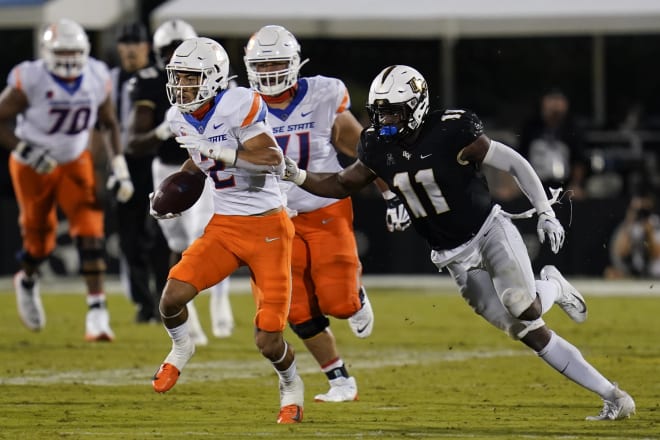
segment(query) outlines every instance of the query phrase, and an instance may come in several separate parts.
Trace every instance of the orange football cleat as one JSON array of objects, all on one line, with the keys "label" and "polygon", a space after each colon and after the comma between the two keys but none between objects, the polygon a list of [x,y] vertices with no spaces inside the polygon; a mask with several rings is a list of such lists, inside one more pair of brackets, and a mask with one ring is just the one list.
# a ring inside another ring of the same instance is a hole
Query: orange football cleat
[{"label": "orange football cleat", "polygon": [[277,421],[278,424],[289,424],[300,423],[303,419],[303,407],[293,404],[282,407],[280,410]]},{"label": "orange football cleat", "polygon": [[152,379],[152,385],[155,391],[159,393],[163,393],[169,391],[176,383],[180,375],[180,371],[173,365],[169,363],[163,363]]}]

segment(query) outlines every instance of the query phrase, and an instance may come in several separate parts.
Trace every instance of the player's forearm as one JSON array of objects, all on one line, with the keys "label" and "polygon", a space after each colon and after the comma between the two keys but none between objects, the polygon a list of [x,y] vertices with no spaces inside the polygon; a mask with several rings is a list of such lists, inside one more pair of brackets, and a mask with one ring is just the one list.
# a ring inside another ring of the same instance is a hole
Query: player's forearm
[{"label": "player's forearm", "polygon": [[339,177],[339,173],[319,173],[307,172],[305,180],[300,186],[309,192],[322,197],[335,198],[340,199],[349,196],[352,192],[350,188],[343,184]]}]

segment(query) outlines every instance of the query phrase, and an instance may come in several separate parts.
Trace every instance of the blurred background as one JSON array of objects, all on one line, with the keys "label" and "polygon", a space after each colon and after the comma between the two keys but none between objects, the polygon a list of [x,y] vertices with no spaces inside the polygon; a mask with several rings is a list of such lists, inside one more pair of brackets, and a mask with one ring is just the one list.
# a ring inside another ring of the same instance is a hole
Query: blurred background
[{"label": "blurred background", "polygon": [[[4,82],[11,68],[21,61],[37,57],[40,32],[45,23],[61,18],[71,18],[85,27],[92,43],[92,56],[117,66],[116,31],[121,24],[140,20],[152,31],[167,19],[180,18],[190,23],[200,35],[215,38],[226,48],[239,84],[247,86],[242,49],[252,33],[265,24],[281,24],[294,33],[301,44],[303,58],[311,59],[300,72],[304,77],[319,74],[341,78],[351,92],[353,113],[366,124],[365,104],[371,79],[389,64],[409,64],[426,76],[434,108],[469,108],[484,120],[487,135],[518,149],[531,162],[547,186],[561,186],[571,190],[556,209],[567,231],[567,243],[559,255],[552,255],[537,244],[535,219],[519,221],[536,270],[547,263],[557,264],[565,274],[607,278],[659,276],[652,271],[653,260],[660,261],[656,195],[660,180],[657,161],[660,150],[660,2],[656,0],[599,1],[561,0],[538,2],[507,0],[420,0],[409,4],[401,1],[340,0],[317,2],[299,0],[232,2],[217,0],[0,0],[0,75]],[[385,228],[383,199],[373,189],[354,196],[355,227],[365,274],[397,273],[410,274],[435,272],[427,246],[412,230],[389,234]],[[14,255],[20,247],[16,205],[7,169],[8,151],[2,150],[0,160],[0,274],[13,274],[18,268]],[[522,211],[531,207],[510,179],[488,172],[492,192],[508,211]],[[64,223],[61,240],[49,266],[58,275],[77,270],[74,247],[69,245]],[[108,222],[108,254],[116,271],[117,244],[112,221]],[[634,269],[634,246],[617,245],[624,238],[635,240],[635,224],[643,266]],[[639,198],[651,201],[640,210]],[[652,233],[644,234],[649,223]]]}]

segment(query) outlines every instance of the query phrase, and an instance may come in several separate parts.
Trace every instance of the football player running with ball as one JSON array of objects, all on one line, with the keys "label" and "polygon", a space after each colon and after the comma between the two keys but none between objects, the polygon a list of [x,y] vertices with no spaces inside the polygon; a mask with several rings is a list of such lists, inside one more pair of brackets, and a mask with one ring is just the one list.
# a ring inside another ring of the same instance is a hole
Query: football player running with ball
[{"label": "football player running with ball", "polygon": [[271,361],[279,377],[280,407],[277,423],[299,423],[303,416],[304,384],[297,373],[294,351],[283,338],[290,303],[291,281],[291,251],[294,228],[284,208],[278,180],[284,166],[282,154],[265,119],[267,108],[259,94],[243,87],[228,88],[229,60],[224,48],[218,43],[208,38],[189,38],[177,47],[166,69],[168,77],[167,94],[172,106],[166,117],[182,148],[187,148],[191,157],[182,166],[183,170],[204,174],[213,180],[214,215],[209,222],[203,234],[184,251],[181,259],[171,270],[160,301],[160,310],[163,322],[172,340],[172,349],[154,376],[152,384],[155,391],[166,392],[174,386],[182,370],[193,354],[195,347],[189,335],[186,304],[201,291],[219,282],[244,264],[250,269],[256,310],[254,321],[256,345],[263,356]]},{"label": "football player running with ball", "polygon": [[564,242],[564,229],[557,220],[539,179],[527,161],[510,147],[488,138],[478,117],[468,110],[448,110],[429,113],[429,99],[426,81],[419,72],[408,66],[397,65],[384,68],[372,82],[368,100],[371,126],[362,133],[358,161],[342,171],[334,173],[314,173],[300,169],[294,161],[285,157],[286,167],[285,178],[318,195],[338,198],[348,196],[380,176],[404,202],[416,230],[432,247],[431,259],[439,269],[446,268],[454,279],[463,297],[474,310],[490,323],[531,348],[544,361],[563,375],[600,396],[605,401],[601,413],[587,420],[614,420],[628,417],[635,412],[635,404],[630,395],[608,380],[585,360],[578,349],[547,327],[541,316],[556,302],[575,322],[586,320],[586,306],[582,297],[554,266],[545,266],[541,272],[541,280],[535,281],[529,256],[519,232],[507,214],[492,199],[480,168],[485,165],[510,173],[516,180],[538,214],[538,232],[541,243],[547,238],[553,252],[557,253]]}]

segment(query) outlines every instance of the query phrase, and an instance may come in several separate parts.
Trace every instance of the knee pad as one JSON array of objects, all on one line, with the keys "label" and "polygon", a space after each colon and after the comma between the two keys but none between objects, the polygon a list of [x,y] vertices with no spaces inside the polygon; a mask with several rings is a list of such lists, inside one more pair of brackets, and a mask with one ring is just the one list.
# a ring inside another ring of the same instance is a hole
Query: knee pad
[{"label": "knee pad", "polygon": [[105,258],[104,239],[99,237],[76,237],[76,246],[78,250],[80,261],[80,274],[87,275],[105,272],[106,268]]},{"label": "knee pad", "polygon": [[303,340],[308,339],[322,332],[330,325],[330,321],[327,317],[322,315],[311,319],[307,321],[300,324],[294,324],[290,323],[291,329]]},{"label": "knee pad", "polygon": [[518,322],[507,329],[507,332],[511,338],[515,340],[519,340],[523,338],[530,332],[545,326],[545,321],[541,318],[531,321],[527,321],[519,320]]},{"label": "knee pad", "polygon": [[16,253],[16,258],[19,263],[25,263],[27,266],[36,267],[38,266],[48,257],[46,256],[38,258],[31,255],[24,249],[22,249]]},{"label": "knee pad", "polygon": [[535,299],[528,292],[523,289],[517,288],[507,288],[502,294],[501,299],[502,303],[512,316],[517,318],[531,306]]}]

